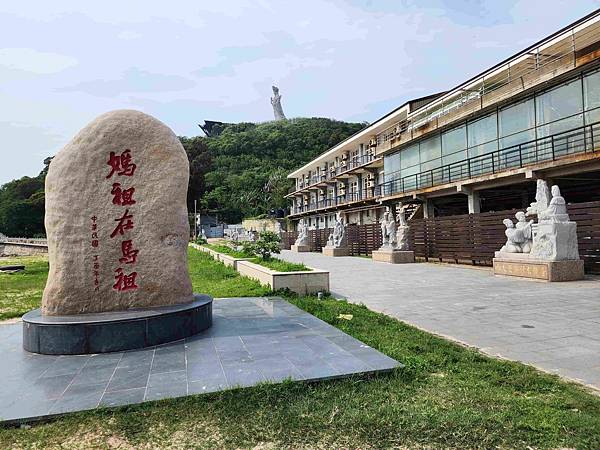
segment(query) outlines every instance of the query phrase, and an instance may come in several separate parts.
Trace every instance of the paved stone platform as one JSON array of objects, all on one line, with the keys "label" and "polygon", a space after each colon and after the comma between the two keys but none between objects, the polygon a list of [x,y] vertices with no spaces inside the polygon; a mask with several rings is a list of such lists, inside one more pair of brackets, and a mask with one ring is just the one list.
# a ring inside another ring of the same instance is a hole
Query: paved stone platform
[{"label": "paved stone platform", "polygon": [[132,404],[152,400],[218,391],[236,387],[244,387],[267,381],[276,382],[286,379],[311,381],[349,376],[355,374],[385,371],[401,366],[398,362],[279,298],[233,298],[215,300],[213,304],[213,327],[192,338],[144,350],[93,355],[52,356],[28,353],[22,350],[22,323],[0,325],[0,422],[17,422],[88,409]]},{"label": "paved stone platform", "polygon": [[313,267],[330,271],[330,286],[333,294],[357,303],[363,303],[371,309],[387,314],[426,330],[475,347],[488,354],[526,363],[600,390],[600,276],[586,276],[586,280],[552,283],[508,277],[493,276],[491,268],[479,268],[447,264],[422,263],[393,265],[356,257],[330,258],[317,253],[294,253],[283,250],[281,258],[294,262],[301,262]]}]

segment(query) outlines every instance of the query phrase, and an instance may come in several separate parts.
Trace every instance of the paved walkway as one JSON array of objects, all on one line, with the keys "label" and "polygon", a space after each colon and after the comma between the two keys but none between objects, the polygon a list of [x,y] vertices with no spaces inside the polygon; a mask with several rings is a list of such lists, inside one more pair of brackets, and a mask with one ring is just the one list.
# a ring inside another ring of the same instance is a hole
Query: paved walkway
[{"label": "paved walkway", "polygon": [[360,257],[326,257],[321,254],[283,251],[281,257],[289,261],[302,262],[310,266],[330,271],[330,287],[333,294],[356,303],[363,303],[371,309],[390,315],[426,330],[478,348],[485,353],[523,362],[600,389],[600,278],[594,277],[582,281],[563,283],[549,283],[493,276],[490,269],[427,263],[398,265],[376,262]]}]

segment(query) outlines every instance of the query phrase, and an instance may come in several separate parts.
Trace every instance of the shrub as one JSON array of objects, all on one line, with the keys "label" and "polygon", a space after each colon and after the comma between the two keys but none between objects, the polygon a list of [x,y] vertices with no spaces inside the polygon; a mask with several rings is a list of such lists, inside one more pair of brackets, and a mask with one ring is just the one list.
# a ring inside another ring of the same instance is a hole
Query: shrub
[{"label": "shrub", "polygon": [[260,232],[258,239],[253,242],[243,242],[244,252],[246,252],[260,257],[264,260],[270,260],[272,253],[280,253],[280,244],[281,240],[277,233],[269,231]]}]

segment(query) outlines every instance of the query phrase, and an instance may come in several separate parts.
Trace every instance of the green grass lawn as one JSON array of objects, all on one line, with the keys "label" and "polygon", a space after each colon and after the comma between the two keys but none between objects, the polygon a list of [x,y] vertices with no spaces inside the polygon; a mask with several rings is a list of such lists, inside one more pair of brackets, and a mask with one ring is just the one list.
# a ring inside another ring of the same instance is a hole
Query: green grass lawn
[{"label": "green grass lawn", "polygon": [[204,246],[218,252],[223,253],[238,258],[247,258],[252,262],[276,271],[282,272],[305,271],[310,271],[313,270],[303,264],[285,261],[275,257],[271,257],[270,259],[266,260],[259,257],[254,257],[242,251],[238,251],[226,245],[218,244],[204,244]]},{"label": "green grass lawn", "polygon": [[30,256],[26,257],[18,257],[0,258],[0,265],[25,265],[27,269],[23,272],[10,274],[4,273],[0,273],[0,320],[3,320],[22,316],[25,312],[39,307],[48,272],[48,261],[46,256]]},{"label": "green grass lawn", "polygon": [[[320,301],[313,297],[288,297],[289,301],[407,365],[387,375],[354,378],[316,383],[285,383],[156,402],[122,408],[73,414],[29,429],[0,429],[0,448],[172,448],[415,448],[424,449],[561,448],[600,449],[600,398],[575,385],[521,364],[497,360],[424,332],[364,307],[329,298]],[[236,295],[256,295],[261,287],[201,253],[190,251],[190,268],[195,290],[201,292],[231,292],[237,289]],[[340,314],[352,314],[352,320],[338,318]]]}]

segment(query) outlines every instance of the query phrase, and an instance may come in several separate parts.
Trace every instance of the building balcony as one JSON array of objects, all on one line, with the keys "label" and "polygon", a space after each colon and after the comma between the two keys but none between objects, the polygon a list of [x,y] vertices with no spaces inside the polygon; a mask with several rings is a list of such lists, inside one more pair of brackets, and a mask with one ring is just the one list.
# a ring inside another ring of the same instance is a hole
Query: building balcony
[{"label": "building balcony", "polygon": [[516,169],[528,167],[534,167],[544,163],[563,160],[575,155],[597,153],[600,157],[600,121],[571,130],[541,138],[456,162],[423,172],[387,181],[376,187],[375,193],[380,199],[393,196],[398,197],[413,194],[420,190],[433,188],[488,175],[511,173]]},{"label": "building balcony", "polygon": [[381,165],[383,164],[383,157],[379,155],[366,154],[361,157],[352,158],[341,165],[335,168],[335,171],[329,171],[329,169],[325,175],[320,175],[312,176],[308,183],[301,183],[297,189],[286,196],[291,197],[295,195],[311,189],[316,189],[321,185],[328,182],[332,182],[342,176],[351,174],[367,167]]},{"label": "building balcony", "polygon": [[374,190],[369,189],[369,192],[357,193],[350,193],[343,196],[339,196],[336,198],[329,198],[307,204],[308,205],[299,206],[295,208],[291,208],[290,215],[291,216],[319,211],[325,211],[329,209],[341,207],[359,202],[363,202],[373,200],[377,199]]}]

